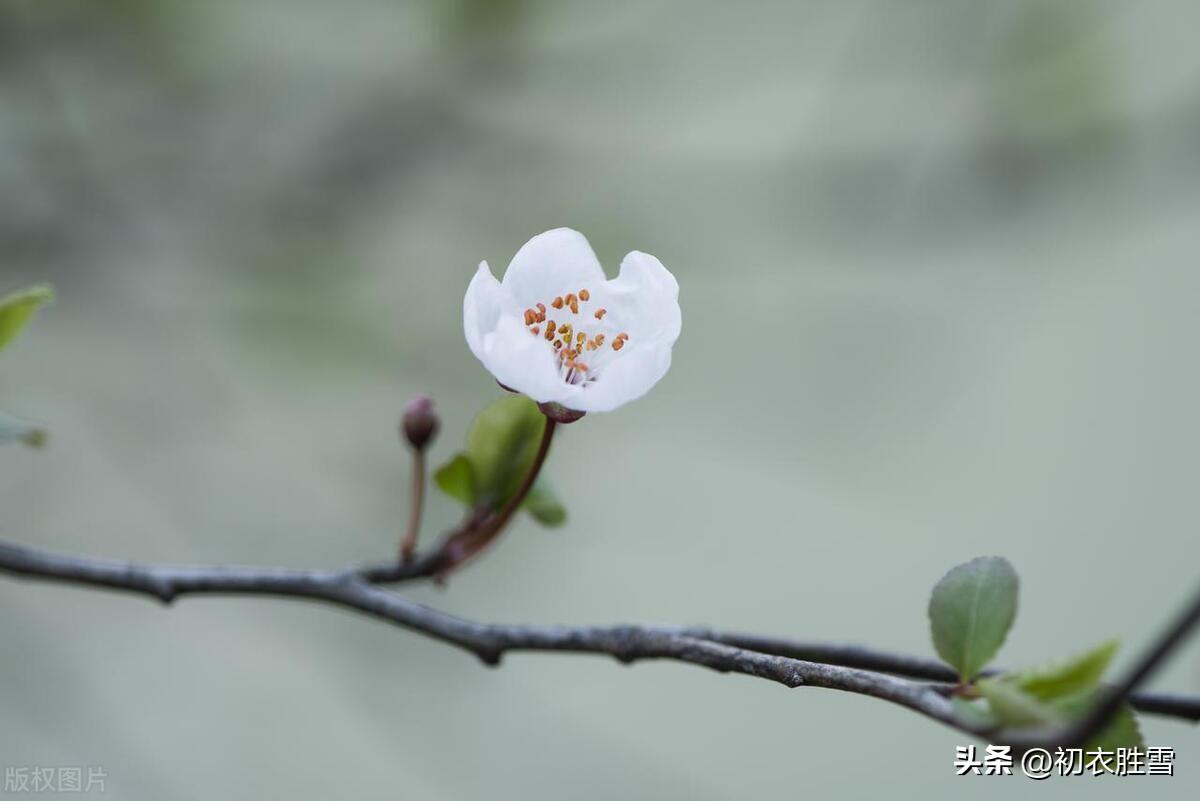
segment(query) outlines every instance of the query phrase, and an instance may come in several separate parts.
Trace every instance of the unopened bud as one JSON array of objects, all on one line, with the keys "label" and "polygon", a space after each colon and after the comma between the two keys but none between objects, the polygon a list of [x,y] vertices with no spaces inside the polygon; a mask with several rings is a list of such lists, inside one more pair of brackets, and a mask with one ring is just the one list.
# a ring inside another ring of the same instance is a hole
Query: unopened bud
[{"label": "unopened bud", "polygon": [[555,402],[538,403],[539,410],[548,418],[557,423],[563,424],[567,424],[575,422],[585,416],[585,412],[573,410]]},{"label": "unopened bud", "polygon": [[439,419],[437,415],[431,398],[424,395],[419,395],[414,397],[405,405],[401,425],[402,433],[409,443],[417,450],[422,450],[435,436],[439,427]]}]

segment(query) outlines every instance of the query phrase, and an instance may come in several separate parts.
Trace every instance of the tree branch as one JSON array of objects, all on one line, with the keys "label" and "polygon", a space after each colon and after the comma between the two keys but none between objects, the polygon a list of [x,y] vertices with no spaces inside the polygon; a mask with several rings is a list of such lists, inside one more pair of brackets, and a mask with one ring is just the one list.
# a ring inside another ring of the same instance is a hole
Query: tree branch
[{"label": "tree branch", "polygon": [[[761,678],[790,687],[812,686],[845,691],[889,701],[970,735],[1002,742],[1009,736],[1029,739],[1030,732],[990,732],[956,716],[943,685],[888,674],[897,673],[940,682],[950,677],[941,666],[923,660],[880,653],[857,647],[811,644],[695,628],[624,626],[569,627],[486,624],[457,617],[409,600],[371,583],[371,576],[383,574],[381,567],[354,567],[335,570],[307,570],[270,567],[185,567],[152,565],[65,555],[41,549],[0,542],[0,571],[22,577],[145,594],[167,604],[187,594],[259,595],[306,599],[350,609],[466,650],[490,665],[497,665],[504,653],[514,650],[606,654],[626,663],[647,659],[666,659]],[[1137,698],[1142,711],[1200,719],[1200,699],[1147,695]],[[436,557],[417,560],[382,575],[387,582],[426,577],[436,573]],[[1120,684],[1122,695],[1134,689],[1140,680]],[[1107,723],[1108,716],[1098,722],[1087,718],[1097,729]],[[1064,732],[1036,733],[1044,738]],[[1179,634],[1162,653],[1183,637]]]}]

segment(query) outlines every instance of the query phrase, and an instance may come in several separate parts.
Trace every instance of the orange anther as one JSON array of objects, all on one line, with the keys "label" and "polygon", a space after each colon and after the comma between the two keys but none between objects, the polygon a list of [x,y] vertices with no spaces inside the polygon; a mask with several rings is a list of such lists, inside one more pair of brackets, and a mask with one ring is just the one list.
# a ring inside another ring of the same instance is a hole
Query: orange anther
[{"label": "orange anther", "polygon": [[601,334],[597,334],[595,338],[595,342],[597,346],[602,346],[605,340],[605,336],[602,332]]},{"label": "orange anther", "polygon": [[536,336],[540,334],[540,326],[535,326],[531,329],[531,333]]},{"label": "orange anther", "polygon": [[595,319],[599,320],[603,319],[608,310],[601,308],[594,313]]},{"label": "orange anther", "polygon": [[551,304],[552,307],[556,309],[562,309],[564,305],[564,301],[562,297],[555,297]]},{"label": "orange anther", "polygon": [[585,302],[590,300],[590,292],[586,288],[579,291],[579,299]]},{"label": "orange anther", "polygon": [[626,340],[629,339],[629,335],[625,332],[621,332],[618,336],[617,338],[622,340]]},{"label": "orange anther", "polygon": [[564,298],[565,304],[569,305],[576,301],[577,297],[574,293],[568,293]]},{"label": "orange anther", "polygon": [[545,305],[539,302],[535,305],[540,313],[545,314],[547,310]]},{"label": "orange anther", "polygon": [[584,363],[580,362],[575,362],[574,368],[582,372],[586,372],[588,370],[588,366]]},{"label": "orange anther", "polygon": [[536,316],[535,312],[531,309],[526,309],[524,315],[524,319],[527,326],[532,324],[536,321]]},{"label": "orange anther", "polygon": [[612,347],[615,352],[621,350],[625,343],[625,340],[618,338],[612,343]]},{"label": "orange anther", "polygon": [[573,299],[570,303],[570,309],[573,314],[578,314],[579,312],[578,301]]}]

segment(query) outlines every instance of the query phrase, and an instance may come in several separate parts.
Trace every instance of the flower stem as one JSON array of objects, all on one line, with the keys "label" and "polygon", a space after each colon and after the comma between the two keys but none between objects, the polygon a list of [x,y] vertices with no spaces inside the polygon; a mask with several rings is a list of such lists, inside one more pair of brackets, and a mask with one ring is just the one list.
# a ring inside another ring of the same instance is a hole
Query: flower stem
[{"label": "flower stem", "polygon": [[553,419],[546,417],[541,439],[535,456],[520,485],[499,510],[480,521],[472,520],[463,528],[450,535],[443,543],[440,554],[442,565],[437,573],[438,579],[442,579],[486,548],[502,531],[519,509],[533,487],[548,455],[557,424]]},{"label": "flower stem", "polygon": [[485,531],[490,531],[494,534],[499,532],[509,521],[520,507],[531,490],[547,458],[557,423],[552,419],[546,416],[545,424],[537,452],[520,486],[485,527]]},{"label": "flower stem", "polygon": [[399,555],[401,562],[407,563],[414,559],[424,505],[426,470],[424,452],[424,448],[413,448],[413,470],[409,517],[407,529],[402,541]]}]

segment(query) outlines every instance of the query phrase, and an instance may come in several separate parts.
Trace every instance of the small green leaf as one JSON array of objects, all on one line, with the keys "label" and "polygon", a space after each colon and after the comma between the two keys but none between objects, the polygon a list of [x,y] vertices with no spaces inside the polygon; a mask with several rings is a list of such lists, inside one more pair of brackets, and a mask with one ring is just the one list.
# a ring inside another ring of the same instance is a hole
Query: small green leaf
[{"label": "small green leaf", "polygon": [[471,463],[467,456],[460,452],[450,461],[437,470],[434,477],[437,486],[448,495],[470,507],[474,507],[476,500],[474,473]]},{"label": "small green leaf", "polygon": [[[1005,678],[981,679],[976,685],[980,693],[987,699],[990,712],[1006,726],[1021,727],[1065,724],[1086,715],[1098,698],[1100,687],[1092,687],[1070,695],[1047,701],[1039,699],[1015,686],[1012,681]],[[1123,704],[1106,727],[1086,744],[1085,748],[1114,750],[1119,747],[1145,747],[1134,710],[1127,704]]]},{"label": "small green leaf", "polygon": [[952,569],[934,586],[928,609],[934,646],[941,657],[958,671],[963,681],[970,681],[992,659],[1002,644],[1015,618],[1017,603],[1018,577],[1011,564],[1001,557],[980,557]]},{"label": "small green leaf", "polygon": [[474,471],[477,503],[500,507],[517,489],[535,457],[546,420],[533,401],[521,395],[508,395],[487,406],[477,417],[468,435],[466,454]]},{"label": "small green leaf", "polygon": [[[1091,749],[1101,748],[1112,750],[1121,747],[1129,748],[1146,746],[1134,710],[1126,703],[1121,706],[1104,729],[1085,745]],[[1049,702],[1056,710],[1070,719],[1078,719],[1088,712],[1097,700],[1101,688],[1093,687]]]},{"label": "small green leaf", "polygon": [[1040,699],[1051,699],[1069,695],[1094,686],[1098,683],[1119,646],[1118,640],[1110,640],[1072,658],[1037,668],[1009,674],[1005,678],[1024,691]]},{"label": "small green leaf", "polygon": [[[438,487],[447,494],[471,508],[498,509],[513,495],[530,469],[542,437],[546,421],[534,402],[523,396],[507,396],[489,405],[477,417],[469,433],[467,448],[436,471],[434,478]],[[537,480],[521,507],[541,524],[552,527],[562,525],[566,519],[566,509],[544,477]]]},{"label": "small green leaf", "polygon": [[978,690],[988,702],[991,713],[1005,726],[1020,727],[1063,724],[1068,716],[1062,711],[1021,690],[1010,682],[998,679],[982,679],[975,684]]},{"label": "small green leaf", "polygon": [[998,719],[994,716],[986,705],[968,700],[958,696],[951,698],[951,703],[959,719],[969,726],[983,729],[996,727],[999,723]]},{"label": "small green leaf", "polygon": [[43,447],[48,437],[48,433],[45,428],[4,414],[0,412],[0,444],[20,441],[31,447],[39,448]]},{"label": "small green leaf", "polygon": [[14,292],[0,298],[0,351],[10,344],[30,321],[38,309],[53,299],[53,291],[48,285],[38,285]]},{"label": "small green leaf", "polygon": [[523,504],[522,508],[541,524],[550,527],[558,527],[565,523],[567,516],[567,511],[555,492],[545,480],[539,480],[530,491]]}]

